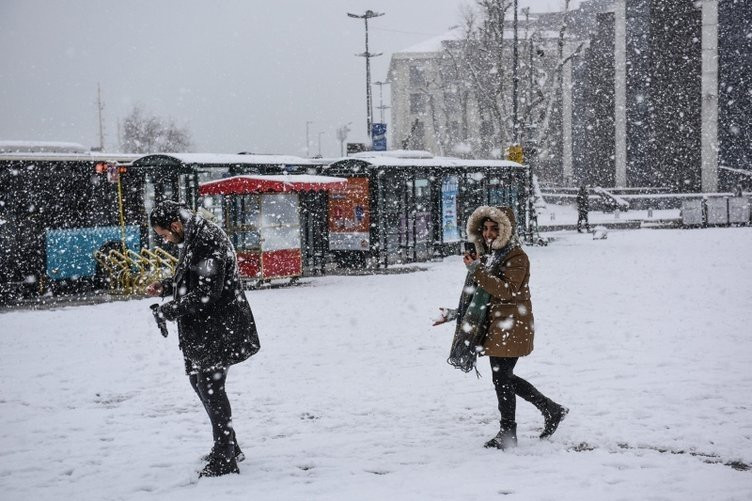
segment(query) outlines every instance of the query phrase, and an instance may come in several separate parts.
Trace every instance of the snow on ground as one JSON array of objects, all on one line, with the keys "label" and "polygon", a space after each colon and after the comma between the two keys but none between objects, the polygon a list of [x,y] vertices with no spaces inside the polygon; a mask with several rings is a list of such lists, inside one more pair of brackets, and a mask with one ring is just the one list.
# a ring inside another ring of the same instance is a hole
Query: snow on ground
[{"label": "snow on ground", "polygon": [[205,500],[418,500],[556,499],[561,500],[606,499],[752,499],[752,470],[734,470],[732,463],[752,464],[752,330],[751,262],[752,228],[612,231],[606,240],[593,241],[589,235],[563,231],[549,247],[531,248],[533,304],[537,323],[536,350],[517,364],[517,372],[572,410],[558,432],[548,442],[537,439],[543,420],[527,402],[518,402],[519,448],[506,452],[482,449],[482,443],[497,432],[498,418],[487,359],[481,359],[481,378],[455,370],[446,363],[452,328],[429,326],[438,306],[454,306],[465,271],[458,256],[427,265],[428,271],[407,274],[309,279],[304,286],[247,292],[260,328],[263,349],[251,361],[231,368],[228,383],[238,436],[247,456],[239,476],[194,480],[200,456],[211,447],[208,421],[184,374],[174,329],[167,340],[158,334],[146,300],[0,314],[0,497],[4,500]]}]

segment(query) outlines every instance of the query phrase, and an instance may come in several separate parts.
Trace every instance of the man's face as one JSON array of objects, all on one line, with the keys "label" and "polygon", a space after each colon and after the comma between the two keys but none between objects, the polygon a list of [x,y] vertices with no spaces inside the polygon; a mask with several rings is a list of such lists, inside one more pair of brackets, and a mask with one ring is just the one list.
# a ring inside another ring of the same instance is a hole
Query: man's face
[{"label": "man's face", "polygon": [[169,228],[164,228],[155,224],[154,228],[155,232],[167,243],[179,244],[183,242],[184,238],[184,229],[182,223],[177,221],[170,224]]}]

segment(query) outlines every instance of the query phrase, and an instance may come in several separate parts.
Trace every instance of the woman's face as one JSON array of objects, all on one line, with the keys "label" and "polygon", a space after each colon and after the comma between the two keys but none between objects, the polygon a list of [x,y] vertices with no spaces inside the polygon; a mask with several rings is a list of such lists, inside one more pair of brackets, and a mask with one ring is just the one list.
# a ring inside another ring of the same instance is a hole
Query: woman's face
[{"label": "woman's face", "polygon": [[494,221],[490,220],[486,220],[483,224],[482,231],[482,236],[487,246],[490,247],[491,243],[498,237],[499,233],[499,229],[498,224]]}]

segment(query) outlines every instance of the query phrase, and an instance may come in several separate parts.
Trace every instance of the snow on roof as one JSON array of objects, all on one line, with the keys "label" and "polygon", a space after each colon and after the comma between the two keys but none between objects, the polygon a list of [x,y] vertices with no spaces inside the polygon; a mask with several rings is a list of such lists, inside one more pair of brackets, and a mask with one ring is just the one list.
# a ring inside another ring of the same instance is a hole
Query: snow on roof
[{"label": "snow on roof", "polygon": [[403,150],[374,151],[359,152],[349,156],[357,158],[366,158],[382,156],[386,157],[411,159],[418,158],[433,158],[433,156],[430,152],[423,150]]},{"label": "snow on roof", "polygon": [[524,166],[513,161],[488,159],[464,159],[452,157],[435,157],[428,152],[417,150],[392,150],[384,152],[363,152],[341,159],[333,163],[341,163],[350,160],[357,160],[365,162],[373,166],[380,167],[474,167],[516,167],[523,168]]},{"label": "snow on roof", "polygon": [[[409,54],[427,54],[441,52],[444,48],[444,42],[457,41],[462,41],[465,37],[464,28],[456,27],[448,31],[402,50],[397,51],[393,54],[397,56]],[[542,31],[533,31],[534,35],[541,39],[558,39],[559,35],[558,31],[547,30]],[[514,31],[511,29],[505,29],[502,36],[506,40],[514,40]],[[524,30],[520,29],[517,36],[520,40],[524,39]]]},{"label": "snow on roof", "polygon": [[34,141],[12,140],[0,140],[0,152],[4,153],[8,152],[29,153],[42,153],[46,152],[53,153],[83,153],[88,152],[88,148],[78,143],[69,142],[47,141]]},{"label": "snow on roof", "polygon": [[288,155],[262,154],[228,154],[206,153],[159,153],[161,154],[147,155],[143,157],[168,157],[173,158],[185,164],[222,165],[238,165],[242,164],[261,165],[322,165],[322,161],[318,159],[311,159]]},{"label": "snow on roof", "polygon": [[449,41],[460,40],[463,38],[464,34],[462,28],[456,27],[440,35],[431,38],[402,50],[396,51],[395,55],[406,53],[433,53],[443,50],[443,42]]},{"label": "snow on roof", "polygon": [[65,153],[43,152],[18,152],[8,153],[0,151],[0,161],[11,162],[53,162],[57,161],[62,162],[113,162],[122,164],[132,162],[142,156],[137,154],[94,152],[88,151],[81,153]]}]

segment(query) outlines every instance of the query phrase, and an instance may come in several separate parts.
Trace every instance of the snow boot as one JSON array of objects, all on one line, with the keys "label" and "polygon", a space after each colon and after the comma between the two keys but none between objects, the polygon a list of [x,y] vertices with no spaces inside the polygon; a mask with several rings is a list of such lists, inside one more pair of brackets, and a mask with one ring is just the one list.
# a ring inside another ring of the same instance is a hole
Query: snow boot
[{"label": "snow boot", "polygon": [[504,450],[516,447],[517,443],[516,428],[517,426],[515,422],[507,423],[501,422],[500,430],[496,436],[484,444],[484,448],[494,448]]},{"label": "snow boot", "polygon": [[239,470],[235,458],[226,458],[219,455],[213,455],[207,464],[199,473],[199,477],[216,477],[232,473],[238,474]]},{"label": "snow boot", "polygon": [[539,437],[543,439],[550,437],[557,429],[560,423],[568,413],[569,409],[558,404],[547,398],[546,402],[538,408],[542,412],[545,421],[543,430]]},{"label": "snow boot", "polygon": [[[234,448],[234,458],[237,463],[242,462],[245,458],[244,454],[237,443],[235,443]],[[210,452],[200,458],[203,461],[210,461],[214,456],[218,455],[216,446],[213,446]]]}]

